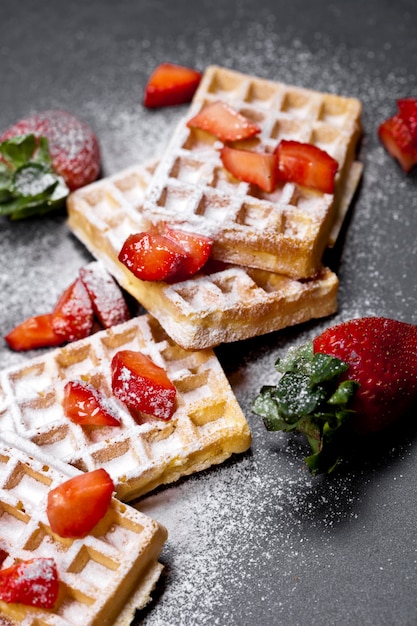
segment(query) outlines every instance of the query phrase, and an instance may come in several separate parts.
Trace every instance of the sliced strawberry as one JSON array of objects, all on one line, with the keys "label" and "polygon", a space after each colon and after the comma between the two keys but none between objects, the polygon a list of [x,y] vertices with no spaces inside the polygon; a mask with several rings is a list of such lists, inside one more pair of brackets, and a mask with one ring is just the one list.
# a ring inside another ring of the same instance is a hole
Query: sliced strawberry
[{"label": "sliced strawberry", "polygon": [[28,117],[18,122],[4,132],[0,138],[0,142],[18,135],[33,134],[37,137],[43,136],[48,139],[50,153],[55,171],[63,177],[69,189],[73,190],[92,182],[98,177],[100,170],[100,151],[97,137],[89,126],[68,112],[59,110],[47,110]]},{"label": "sliced strawberry", "polygon": [[414,139],[409,126],[400,115],[395,115],[381,123],[378,129],[378,135],[381,142],[389,154],[398,161],[404,172],[408,173],[417,162],[417,141]]},{"label": "sliced strawberry", "polygon": [[186,254],[183,248],[172,239],[170,239],[156,232],[142,232],[129,236],[122,247],[118,257],[121,263],[125,265],[134,275],[142,280],[151,281],[158,281],[167,280],[173,277],[179,269],[181,265],[186,259]]},{"label": "sliced strawberry", "polygon": [[118,285],[100,262],[93,261],[80,269],[79,275],[89,295],[92,302],[94,312],[104,328],[109,328],[120,323],[127,321],[130,317],[129,310],[122,292]]},{"label": "sliced strawberry", "polygon": [[184,104],[190,102],[201,80],[202,76],[201,72],[194,69],[171,63],[163,63],[158,65],[151,75],[145,88],[144,101],[144,107],[153,108]]},{"label": "sliced strawberry", "polygon": [[109,507],[114,489],[113,481],[107,472],[103,468],[75,476],[48,492],[47,507],[47,514],[50,525],[53,532],[64,538],[82,538],[92,531],[97,524],[105,515]]},{"label": "sliced strawberry", "polygon": [[193,233],[175,229],[165,225],[164,230],[164,235],[177,243],[182,247],[186,255],[174,277],[175,280],[182,280],[194,275],[206,264],[210,256],[213,244],[213,240],[208,237]]},{"label": "sliced strawberry", "polygon": [[120,421],[106,404],[105,398],[93,386],[83,382],[74,380],[67,382],[64,388],[63,409],[66,416],[72,421],[80,425],[99,426],[120,426]]},{"label": "sliced strawberry", "polygon": [[417,98],[408,97],[410,98],[403,98],[398,100],[397,103],[399,114],[409,127],[414,143],[417,150]]},{"label": "sliced strawberry", "polygon": [[270,193],[275,189],[277,182],[277,158],[275,154],[269,154],[240,149],[232,148],[228,146],[224,146],[221,151],[220,156],[224,167],[237,179],[256,185],[266,192]]},{"label": "sliced strawberry", "polygon": [[0,571],[0,600],[9,603],[18,603],[30,606],[48,609],[52,609],[57,600],[59,591],[59,584],[58,573],[55,561],[51,558],[38,557],[30,560],[18,562],[11,566]]},{"label": "sliced strawberry", "polygon": [[112,387],[114,395],[122,402],[131,409],[166,420],[171,418],[175,410],[176,388],[169,379],[165,370],[157,365],[147,356],[139,352],[128,350],[123,350],[116,353],[112,360],[111,366],[112,376]]},{"label": "sliced strawberry", "polygon": [[335,177],[338,169],[338,162],[325,151],[311,144],[290,140],[282,140],[275,150],[278,160],[278,178],[283,181],[288,182],[294,182],[300,185],[325,193],[333,193]]},{"label": "sliced strawberry", "polygon": [[216,101],[205,106],[193,117],[187,123],[188,128],[197,128],[205,131],[215,136],[222,142],[244,140],[258,134],[262,131],[259,126],[237,111],[228,104],[222,101]]},{"label": "sliced strawberry", "polygon": [[5,340],[11,349],[18,351],[22,351],[40,348],[57,346],[65,342],[62,335],[55,332],[52,321],[52,314],[41,314],[43,315],[34,316],[26,320],[18,325],[5,336]]},{"label": "sliced strawberry", "polygon": [[61,295],[52,313],[52,326],[54,331],[57,335],[62,337],[63,342],[71,342],[88,336],[92,332],[94,315],[92,303],[87,291],[80,278],[77,278]]}]

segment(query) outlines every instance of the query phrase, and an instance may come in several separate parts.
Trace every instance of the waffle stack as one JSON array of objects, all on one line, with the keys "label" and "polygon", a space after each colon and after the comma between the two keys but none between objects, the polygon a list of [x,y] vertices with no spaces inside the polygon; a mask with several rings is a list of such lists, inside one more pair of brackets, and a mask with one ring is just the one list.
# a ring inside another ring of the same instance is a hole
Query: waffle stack
[{"label": "waffle stack", "polygon": [[[75,342],[0,373],[0,431],[13,431],[34,443],[45,453],[84,471],[105,468],[113,479],[117,497],[127,503],[159,486],[223,461],[234,453],[244,452],[250,445],[251,439],[248,425],[222,369],[213,351],[186,351],[173,342],[151,315],[143,315],[83,340]],[[169,421],[151,419],[139,424],[125,407],[112,396],[110,363],[113,357],[120,350],[140,351],[150,357],[154,363],[164,368],[177,390],[176,411]],[[82,380],[98,388],[111,403],[121,423],[120,427],[86,427],[71,422],[62,411],[63,387],[69,380]]]},{"label": "waffle stack", "polygon": [[198,350],[263,334],[315,318],[332,314],[336,310],[338,283],[336,275],[327,268],[321,268],[313,278],[299,281],[288,276],[254,268],[232,265],[210,268],[191,279],[169,285],[163,282],[145,282],[135,277],[117,258],[126,237],[131,233],[149,229],[150,224],[142,214],[145,191],[154,171],[155,164],[132,167],[112,177],[97,182],[74,193],[69,200],[69,226],[95,257],[101,261],[123,287],[157,319],[172,339],[186,349]]},{"label": "waffle stack", "polygon": [[[73,193],[68,200],[69,227],[97,259],[101,260],[118,281],[157,319],[171,337],[183,348],[197,350],[260,335],[333,313],[337,310],[338,279],[334,273],[322,266],[322,256],[326,247],[334,243],[360,178],[362,166],[355,160],[356,145],[360,134],[360,104],[357,100],[291,87],[211,66],[206,71],[186,117],[180,122],[164,155],[158,163],[134,166],[110,178],[104,179]],[[270,195],[250,185],[234,180],[222,166],[219,155],[219,142],[207,133],[187,128],[187,121],[206,104],[219,99],[226,101],[261,127],[261,135],[256,139],[270,150],[283,138],[313,143],[329,152],[339,163],[334,195],[320,193],[289,183],[282,184]],[[172,285],[140,281],[118,261],[118,254],[129,233],[146,230],[159,222],[166,222],[177,227],[213,237],[214,241],[212,256],[219,263],[209,264],[201,274]]]},{"label": "waffle stack", "polygon": [[2,433],[0,440],[0,514],[1,528],[0,547],[7,555],[2,565],[2,570],[21,560],[25,561],[40,557],[53,558],[57,567],[60,584],[58,599],[53,609],[34,608],[23,604],[0,602],[0,624],[7,626],[124,626],[131,622],[136,608],[142,608],[147,602],[163,567],[157,562],[166,537],[166,530],[154,521],[136,510],[113,499],[105,516],[90,534],[82,539],[62,539],[51,531],[46,513],[46,500],[49,490],[75,475],[78,471],[42,453],[36,446],[12,433]]}]

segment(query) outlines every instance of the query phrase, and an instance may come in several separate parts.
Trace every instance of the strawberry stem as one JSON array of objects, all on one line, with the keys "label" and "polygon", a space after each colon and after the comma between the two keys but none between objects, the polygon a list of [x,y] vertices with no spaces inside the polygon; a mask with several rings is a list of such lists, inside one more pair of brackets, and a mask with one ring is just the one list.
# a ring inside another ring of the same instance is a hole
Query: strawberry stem
[{"label": "strawberry stem", "polygon": [[298,431],[306,437],[312,452],[305,460],[312,474],[332,472],[339,461],[346,424],[354,413],[349,408],[349,404],[360,385],[352,380],[341,380],[341,376],[347,371],[349,365],[343,361],[332,356],[313,352],[313,343],[308,343],[290,350],[284,358],[276,361],[275,368],[281,375],[276,385],[266,385],[262,387],[252,406],[253,412],[262,417],[266,428],[271,431]]}]

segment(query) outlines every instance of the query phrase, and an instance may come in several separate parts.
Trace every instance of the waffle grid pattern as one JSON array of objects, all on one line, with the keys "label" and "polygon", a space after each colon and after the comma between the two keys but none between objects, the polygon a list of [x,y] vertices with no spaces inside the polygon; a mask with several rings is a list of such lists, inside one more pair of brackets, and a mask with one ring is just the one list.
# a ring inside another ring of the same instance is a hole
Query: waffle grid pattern
[{"label": "waffle grid pattern", "polygon": [[101,260],[122,286],[134,296],[161,324],[172,338],[186,349],[200,349],[246,338],[333,313],[337,307],[338,280],[330,270],[323,269],[312,279],[298,281],[289,277],[265,271],[234,266],[228,266],[198,275],[189,280],[174,284],[144,282],[134,277],[116,258],[128,234],[149,228],[149,223],[143,218],[142,211],[144,194],[156,165],[156,163],[136,166],[79,190],[70,196],[68,207],[70,228],[97,259]]},{"label": "waffle grid pattern", "polygon": [[[180,123],[152,179],[144,206],[144,215],[151,221],[170,221],[215,238],[214,257],[221,261],[283,273],[296,278],[306,278],[316,273],[328,242],[332,224],[349,178],[361,129],[361,106],[358,100],[294,87],[213,66],[207,69],[187,115]],[[292,139],[311,143],[325,150],[339,162],[335,195],[324,194],[289,183],[283,183],[271,194],[263,193],[254,186],[234,180],[222,166],[218,149],[223,145],[209,134],[186,126],[186,122],[206,104],[219,99],[226,101],[261,127],[261,134],[256,138],[241,143],[241,147],[256,148],[260,143],[265,151],[272,151],[281,139]]]},{"label": "waffle grid pattern", "polygon": [[[0,373],[0,423],[2,430],[11,430],[31,440],[45,452],[84,471],[104,467],[114,479],[117,497],[128,502],[161,484],[171,482],[184,475],[222,461],[233,453],[245,450],[250,446],[249,428],[217,359],[211,350],[195,352],[185,351],[171,341],[153,317],[144,315],[106,331],[102,331],[86,339],[68,345],[22,365]],[[111,395],[110,365],[113,354],[122,349],[138,350],[146,354],[158,365],[164,368],[177,389],[177,409],[171,421],[151,420],[138,424],[124,406]],[[62,408],[63,387],[67,381],[74,379],[88,381],[108,397],[121,421],[121,427],[88,428],[73,423],[64,416]]]},{"label": "waffle grid pattern", "polygon": [[60,591],[56,605],[52,610],[36,609],[19,604],[10,604],[0,601],[0,615],[7,623],[29,626],[100,626],[114,624],[125,603],[140,582],[141,576],[157,558],[166,538],[166,531],[155,522],[138,511],[113,499],[106,515],[95,528],[93,533],[82,539],[63,539],[54,534],[50,528],[46,512],[46,500],[49,490],[76,474],[71,467],[56,462],[14,434],[3,434],[0,439],[0,511],[1,529],[0,548],[8,554],[1,568],[8,567],[16,561],[44,557],[52,558],[56,561],[60,582]]}]

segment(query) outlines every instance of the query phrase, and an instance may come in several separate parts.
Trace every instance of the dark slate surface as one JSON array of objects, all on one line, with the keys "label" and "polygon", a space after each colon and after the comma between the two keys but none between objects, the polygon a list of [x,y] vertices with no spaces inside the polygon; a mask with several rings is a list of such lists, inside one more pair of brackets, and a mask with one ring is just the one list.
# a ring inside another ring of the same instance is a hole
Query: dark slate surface
[{"label": "dark slate surface", "polygon": [[[219,348],[217,352],[254,433],[251,453],[151,495],[138,505],[168,526],[170,536],[162,558],[166,568],[151,605],[136,620],[150,626],[227,625],[400,626],[416,624],[416,500],[417,438],[414,429],[377,441],[369,452],[330,478],[310,478],[303,466],[304,444],[289,436],[268,434],[249,409],[261,383],[274,381],[273,361],[287,349],[337,321],[367,314],[384,315],[417,323],[416,255],[417,209],[415,172],[407,177],[381,148],[375,132],[380,121],[395,111],[395,98],[417,94],[417,6],[413,0],[339,2],[298,0],[218,1],[103,1],[39,2],[3,0],[0,18],[0,50],[1,88],[0,129],[29,113],[49,108],[67,108],[93,126],[101,142],[104,175],[160,154],[183,109],[144,111],[141,102],[145,81],[158,62],[171,61],[202,68],[213,63],[302,86],[358,97],[363,101],[364,136],[360,155],[365,167],[363,181],[339,243],[328,260],[340,277],[340,309],[334,319],[311,323],[256,340]],[[48,311],[90,255],[67,231],[64,214],[15,224],[0,217],[1,272],[0,277],[0,331],[2,335],[27,316]],[[31,355],[10,353],[4,343],[0,345],[1,367],[21,362]]]}]

